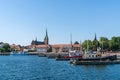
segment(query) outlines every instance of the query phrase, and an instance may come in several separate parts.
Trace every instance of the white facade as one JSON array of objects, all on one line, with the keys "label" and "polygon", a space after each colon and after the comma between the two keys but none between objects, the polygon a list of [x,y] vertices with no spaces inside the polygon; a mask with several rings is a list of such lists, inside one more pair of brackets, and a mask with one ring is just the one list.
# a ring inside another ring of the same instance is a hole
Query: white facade
[{"label": "white facade", "polygon": [[37,52],[43,53],[47,53],[47,49],[45,48],[37,48]]},{"label": "white facade", "polygon": [[95,58],[106,57],[108,55],[104,52],[95,52],[91,53],[85,53],[83,57],[86,58]]}]

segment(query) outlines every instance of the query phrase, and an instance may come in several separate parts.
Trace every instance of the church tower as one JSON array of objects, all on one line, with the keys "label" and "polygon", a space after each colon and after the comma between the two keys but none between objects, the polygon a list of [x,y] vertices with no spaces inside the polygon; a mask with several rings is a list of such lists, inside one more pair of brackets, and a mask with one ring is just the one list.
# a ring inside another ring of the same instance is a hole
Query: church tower
[{"label": "church tower", "polygon": [[96,52],[97,50],[97,49],[99,46],[100,45],[98,40],[97,39],[96,35],[95,33],[95,37],[93,41],[93,46],[95,47],[93,47]]},{"label": "church tower", "polygon": [[46,35],[44,39],[44,40],[45,45],[48,45],[49,44],[49,40],[47,30],[46,28]]}]

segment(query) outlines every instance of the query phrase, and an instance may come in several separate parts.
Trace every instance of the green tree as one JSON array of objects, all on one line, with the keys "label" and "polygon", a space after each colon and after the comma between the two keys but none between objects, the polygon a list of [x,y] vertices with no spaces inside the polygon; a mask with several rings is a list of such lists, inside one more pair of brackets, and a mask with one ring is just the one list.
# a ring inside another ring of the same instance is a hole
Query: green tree
[{"label": "green tree", "polygon": [[4,48],[0,48],[0,52],[3,52],[1,53],[5,52],[5,49]]},{"label": "green tree", "polygon": [[120,50],[120,37],[112,37],[112,38],[109,43],[109,46],[111,50],[115,51]]},{"label": "green tree", "polygon": [[92,44],[93,42],[93,49],[91,49],[96,51],[99,46],[100,48],[100,44],[98,40],[93,40]]},{"label": "green tree", "polygon": [[5,49],[5,52],[10,52],[11,48],[10,50],[10,45],[8,43],[4,43],[2,47],[3,48]]},{"label": "green tree", "polygon": [[92,50],[93,47],[92,42],[91,40],[85,40],[82,44],[83,49],[85,50],[89,49],[87,50]]},{"label": "green tree", "polygon": [[106,50],[110,49],[109,48],[109,42],[108,38],[104,37],[100,37],[100,40],[99,41],[101,49]]}]

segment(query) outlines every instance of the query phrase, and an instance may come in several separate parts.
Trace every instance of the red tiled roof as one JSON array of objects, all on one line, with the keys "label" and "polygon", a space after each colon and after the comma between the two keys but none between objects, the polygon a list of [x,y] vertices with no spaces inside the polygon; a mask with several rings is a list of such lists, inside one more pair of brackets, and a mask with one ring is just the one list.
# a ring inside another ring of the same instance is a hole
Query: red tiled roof
[{"label": "red tiled roof", "polygon": [[49,46],[45,45],[37,45],[36,48],[47,48]]},{"label": "red tiled roof", "polygon": [[[55,44],[51,46],[55,48],[56,47],[71,47],[71,44]],[[80,47],[80,45],[78,44],[73,44],[73,47]]]}]

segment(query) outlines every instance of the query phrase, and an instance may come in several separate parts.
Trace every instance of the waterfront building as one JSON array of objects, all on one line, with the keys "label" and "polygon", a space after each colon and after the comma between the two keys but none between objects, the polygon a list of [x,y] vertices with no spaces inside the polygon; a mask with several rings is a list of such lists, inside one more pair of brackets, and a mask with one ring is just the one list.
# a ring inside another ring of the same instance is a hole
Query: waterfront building
[{"label": "waterfront building", "polygon": [[52,47],[52,51],[55,52],[67,52],[72,49],[73,50],[75,50],[80,51],[81,47],[81,45],[77,40],[75,43],[71,45],[72,44],[57,44],[51,45]]},{"label": "waterfront building", "polygon": [[35,50],[40,53],[47,53],[48,50],[49,52],[49,50],[56,53],[57,52],[67,52],[72,49],[72,50],[76,50],[80,51],[81,45],[77,40],[74,44],[56,44],[50,45],[49,42],[48,33],[46,28],[46,34],[44,40],[45,41],[38,41],[36,37],[36,40],[32,40],[31,45],[27,46],[28,50],[35,51]]},{"label": "waterfront building", "polygon": [[36,40],[32,40],[31,45],[35,46],[40,45],[48,45],[49,44],[49,40],[47,30],[46,28],[46,34],[44,40],[45,41],[38,41],[36,37]]},{"label": "waterfront building", "polygon": [[32,40],[31,45],[28,46],[28,49],[31,50],[35,50],[40,53],[46,53],[49,47],[49,41],[47,29],[46,30],[46,34],[44,40],[45,41],[38,41],[36,37],[36,40]]},{"label": "waterfront building", "polygon": [[20,45],[12,44],[11,46],[10,44],[10,49],[11,47],[12,51],[18,51],[16,52],[23,51],[23,49]]}]

